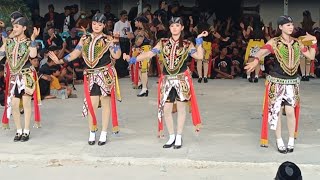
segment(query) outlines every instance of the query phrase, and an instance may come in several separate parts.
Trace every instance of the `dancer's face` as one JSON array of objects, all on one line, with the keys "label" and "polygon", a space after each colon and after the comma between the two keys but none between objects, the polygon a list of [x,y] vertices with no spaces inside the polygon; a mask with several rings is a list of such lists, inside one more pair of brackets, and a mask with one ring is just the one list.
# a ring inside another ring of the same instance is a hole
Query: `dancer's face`
[{"label": "dancer's face", "polygon": [[172,23],[169,28],[170,28],[170,31],[172,35],[180,35],[183,29],[184,29],[184,25],[183,27],[180,23]]},{"label": "dancer's face", "polygon": [[26,31],[26,26],[23,26],[18,24],[14,24],[13,26],[13,30],[11,34],[9,35],[12,37],[17,37],[21,35],[22,34],[24,34],[25,29]]},{"label": "dancer's face", "polygon": [[294,27],[293,23],[285,23],[287,24],[279,25],[279,29],[284,33],[288,35],[291,35],[293,33]]},{"label": "dancer's face", "polygon": [[93,32],[97,33],[101,33],[105,27],[105,24],[104,24],[100,22],[92,21],[92,28]]}]

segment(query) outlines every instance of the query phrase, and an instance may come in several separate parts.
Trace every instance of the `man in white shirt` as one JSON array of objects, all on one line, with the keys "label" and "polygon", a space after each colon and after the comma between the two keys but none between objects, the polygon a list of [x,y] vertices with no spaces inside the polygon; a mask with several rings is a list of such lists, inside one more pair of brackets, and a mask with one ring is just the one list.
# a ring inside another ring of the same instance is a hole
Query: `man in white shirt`
[{"label": "man in white shirt", "polygon": [[[116,21],[113,32],[114,35],[119,34],[120,38],[119,40],[120,44],[121,52],[124,53],[128,54],[130,51],[130,39],[133,39],[134,37],[132,30],[132,28],[128,19],[127,11],[126,10],[122,10],[120,13],[120,19],[117,23]],[[122,57],[118,60],[117,59],[115,66],[119,77],[124,77],[129,75],[128,66],[128,65],[127,61],[123,60]]]}]

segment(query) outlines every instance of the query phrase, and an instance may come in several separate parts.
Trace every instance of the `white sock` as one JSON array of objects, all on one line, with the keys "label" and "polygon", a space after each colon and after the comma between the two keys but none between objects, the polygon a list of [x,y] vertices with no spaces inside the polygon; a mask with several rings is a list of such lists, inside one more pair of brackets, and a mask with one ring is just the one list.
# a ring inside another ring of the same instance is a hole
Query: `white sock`
[{"label": "white sock", "polygon": [[101,131],[101,132],[100,136],[99,141],[104,142],[106,142],[107,138],[107,132],[105,131]]},{"label": "white sock", "polygon": [[247,75],[247,79],[250,79],[250,75]]},{"label": "white sock", "polygon": [[96,133],[91,131],[90,130],[89,141],[95,141],[95,139]]},{"label": "white sock", "polygon": [[260,76],[256,75],[255,74],[255,78],[258,78]]},{"label": "white sock", "polygon": [[294,147],[294,141],[295,139],[291,137],[289,137],[288,146]]},{"label": "white sock", "polygon": [[277,142],[277,144],[278,148],[283,147],[285,146],[282,138],[276,140]]},{"label": "white sock", "polygon": [[176,135],[175,145],[181,145],[182,143],[182,136],[179,134]]},{"label": "white sock", "polygon": [[25,129],[24,128],[23,133],[29,134],[30,132],[30,130]]},{"label": "white sock", "polygon": [[17,129],[17,133],[21,135],[22,133],[22,129]]},{"label": "white sock", "polygon": [[169,139],[166,144],[168,145],[172,144],[175,140],[175,134],[170,134],[169,137]]}]

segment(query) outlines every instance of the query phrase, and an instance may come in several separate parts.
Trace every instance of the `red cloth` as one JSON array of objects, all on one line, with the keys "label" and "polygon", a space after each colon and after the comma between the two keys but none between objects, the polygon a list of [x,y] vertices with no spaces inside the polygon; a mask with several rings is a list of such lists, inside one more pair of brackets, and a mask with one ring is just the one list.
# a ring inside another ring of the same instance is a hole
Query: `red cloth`
[{"label": "red cloth", "polygon": [[3,113],[2,122],[3,125],[8,125],[9,121],[9,119],[7,117],[7,99],[9,91],[10,72],[9,66],[6,62],[5,66],[6,74],[5,82],[6,80],[5,84],[6,82],[5,93],[5,108]]},{"label": "red cloth", "polygon": [[[38,91],[39,86],[36,85],[36,88],[33,94],[34,106],[34,117],[36,122],[39,123],[40,123],[40,119],[41,119],[39,106],[38,97],[38,93],[39,89]],[[34,78],[36,82],[38,81],[37,72],[34,71],[33,74]]]}]

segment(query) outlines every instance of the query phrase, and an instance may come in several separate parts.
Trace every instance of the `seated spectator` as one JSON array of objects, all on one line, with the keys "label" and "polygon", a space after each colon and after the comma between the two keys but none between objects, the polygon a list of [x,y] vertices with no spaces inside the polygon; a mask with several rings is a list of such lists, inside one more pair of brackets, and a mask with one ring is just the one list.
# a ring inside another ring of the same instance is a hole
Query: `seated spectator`
[{"label": "seated spectator", "polygon": [[49,22],[48,21],[46,28],[43,39],[45,44],[45,47],[48,48],[48,47],[53,45],[54,46],[62,46],[63,41],[59,34],[58,30],[55,29],[53,25]]},{"label": "seated spectator", "polygon": [[41,67],[39,70],[39,83],[40,89],[41,99],[48,99],[55,98],[55,97],[50,95],[50,83],[52,80],[51,73],[52,75],[50,68],[54,66],[55,64],[53,60],[48,57],[48,58],[47,62],[43,65]]},{"label": "seated spectator", "polygon": [[301,170],[300,169],[297,165],[292,162],[287,161],[283,163],[279,166],[275,179],[276,180],[302,180]]},{"label": "seated spectator", "polygon": [[2,65],[0,65],[0,102],[1,106],[4,106],[5,104],[5,83],[4,70],[4,66]]},{"label": "seated spectator", "polygon": [[51,73],[52,71],[51,77],[52,79],[50,83],[50,95],[60,99],[64,99],[68,98],[71,94],[72,93],[72,89],[70,87],[63,85],[61,85],[58,78],[59,78],[60,74],[60,66],[56,65],[56,66],[51,67]]},{"label": "seated spectator", "polygon": [[221,51],[219,56],[215,59],[214,67],[214,77],[216,78],[231,79],[235,78],[231,75],[231,70],[232,64],[231,57],[230,59],[227,55],[227,47],[223,46],[220,46],[220,51]]},{"label": "seated spectator", "polygon": [[273,54],[269,54],[271,55],[266,56],[264,62],[265,70],[264,72],[265,76],[269,74],[270,71],[273,70],[274,65],[275,61],[275,55]]},{"label": "seated spectator", "polygon": [[236,76],[242,76],[243,70],[243,62],[244,62],[243,58],[239,55],[239,51],[238,48],[234,47],[232,51],[231,59],[232,61],[231,71],[231,75],[235,77]]}]

